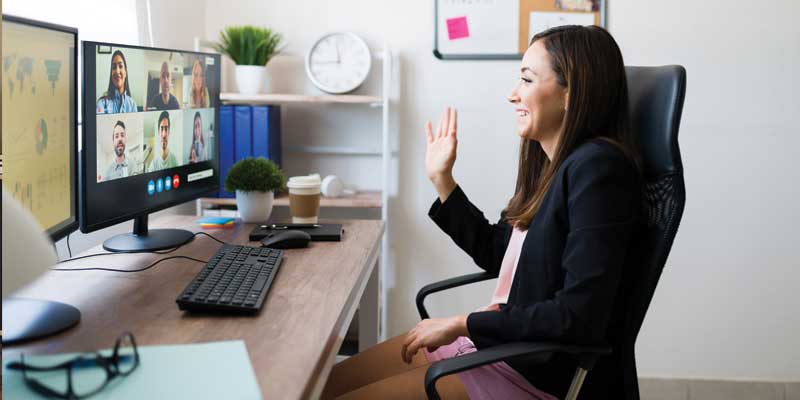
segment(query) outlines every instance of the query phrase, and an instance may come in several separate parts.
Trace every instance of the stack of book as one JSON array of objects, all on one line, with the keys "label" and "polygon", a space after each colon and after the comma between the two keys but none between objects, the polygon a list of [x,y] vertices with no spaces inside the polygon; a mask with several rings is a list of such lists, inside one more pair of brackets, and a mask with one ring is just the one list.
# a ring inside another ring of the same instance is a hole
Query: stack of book
[{"label": "stack of book", "polygon": [[231,229],[234,225],[235,219],[227,217],[205,217],[198,220],[197,223],[201,228],[206,229]]}]

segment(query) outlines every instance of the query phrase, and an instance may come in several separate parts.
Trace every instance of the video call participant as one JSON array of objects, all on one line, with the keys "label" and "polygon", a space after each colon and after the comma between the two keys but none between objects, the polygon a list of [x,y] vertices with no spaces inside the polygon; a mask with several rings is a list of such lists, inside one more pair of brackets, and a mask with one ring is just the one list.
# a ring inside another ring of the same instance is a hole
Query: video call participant
[{"label": "video call participant", "polygon": [[168,145],[170,130],[170,121],[168,112],[164,111],[159,115],[158,124],[159,137],[161,142],[161,155],[157,154],[151,162],[148,172],[156,171],[171,168],[177,167],[178,165],[175,155],[169,152]]},{"label": "video call participant", "polygon": [[203,161],[205,161],[206,157],[203,134],[202,136],[202,118],[200,113],[196,112],[194,116],[193,125],[193,134],[189,160],[192,163]]},{"label": "video call participant", "polygon": [[101,178],[102,181],[106,181],[130,176],[132,174],[131,167],[126,156],[126,139],[127,141],[126,127],[123,122],[118,120],[113,128],[112,135],[112,141],[115,158],[107,168],[105,174]]},{"label": "video call participant", "polygon": [[153,96],[150,99],[147,106],[148,110],[161,110],[180,109],[179,103],[175,96],[170,93],[171,79],[171,74],[169,68],[168,63],[164,62],[161,67],[160,76],[160,93]]},{"label": "video call participant", "polygon": [[190,108],[205,108],[210,107],[208,90],[205,84],[205,69],[200,59],[196,59],[193,63],[192,70],[192,84],[189,105]]},{"label": "video call participant", "polygon": [[97,114],[110,113],[116,113],[137,112],[137,105],[131,95],[128,79],[127,63],[123,54],[119,49],[112,54],[109,81],[107,89],[103,96],[98,99],[96,110]]}]

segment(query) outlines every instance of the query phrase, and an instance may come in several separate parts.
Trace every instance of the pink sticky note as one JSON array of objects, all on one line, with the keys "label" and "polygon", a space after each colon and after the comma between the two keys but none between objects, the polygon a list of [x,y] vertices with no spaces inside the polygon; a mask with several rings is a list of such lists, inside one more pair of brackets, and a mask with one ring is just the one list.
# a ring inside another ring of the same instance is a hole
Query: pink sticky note
[{"label": "pink sticky note", "polygon": [[446,20],[447,27],[449,40],[452,40],[469,37],[469,32],[467,20],[466,16],[461,17],[451,18]]}]

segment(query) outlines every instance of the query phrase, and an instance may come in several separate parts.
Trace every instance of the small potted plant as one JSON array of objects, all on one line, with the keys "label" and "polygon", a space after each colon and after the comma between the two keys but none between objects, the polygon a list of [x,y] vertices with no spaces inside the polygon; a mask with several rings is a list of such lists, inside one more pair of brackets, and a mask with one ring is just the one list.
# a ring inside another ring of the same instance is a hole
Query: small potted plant
[{"label": "small potted plant", "polygon": [[236,84],[239,92],[245,94],[253,94],[260,93],[267,83],[266,65],[272,57],[280,52],[279,46],[282,39],[282,35],[267,28],[248,26],[233,26],[225,28],[221,33],[220,42],[213,46],[217,51],[228,56],[236,63],[235,76]]},{"label": "small potted plant", "polygon": [[236,200],[238,211],[244,223],[262,223],[267,222],[272,212],[274,197],[274,191],[285,189],[286,179],[279,167],[273,162],[262,157],[256,158],[250,157],[236,162],[230,169],[224,183],[225,191],[236,192]]}]

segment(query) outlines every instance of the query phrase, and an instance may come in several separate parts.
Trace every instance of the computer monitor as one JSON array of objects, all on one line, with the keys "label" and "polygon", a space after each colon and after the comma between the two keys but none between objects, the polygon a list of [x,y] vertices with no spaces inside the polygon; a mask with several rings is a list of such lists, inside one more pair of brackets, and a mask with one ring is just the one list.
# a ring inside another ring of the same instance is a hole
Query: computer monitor
[{"label": "computer monitor", "polygon": [[3,77],[2,88],[2,136],[0,150],[3,156],[2,184],[3,188],[3,262],[2,341],[4,345],[54,334],[77,324],[80,319],[80,310],[70,305],[48,300],[17,298],[12,291],[44,271],[57,261],[51,242],[38,231],[43,230],[53,242],[77,230],[77,137],[76,133],[77,99],[77,29],[10,16],[3,14],[2,35]]},{"label": "computer monitor", "polygon": [[80,227],[83,232],[89,232],[128,220],[134,219],[133,232],[108,238],[102,246],[109,251],[142,251],[168,249],[186,243],[194,237],[190,231],[175,229],[148,229],[148,214],[218,191],[218,172],[220,55],[214,54],[95,42],[83,42],[83,150],[80,159]]},{"label": "computer monitor", "polygon": [[15,17],[3,14],[2,41],[3,71],[2,94],[2,137],[0,148],[3,158],[2,184],[4,189],[33,214],[34,218],[48,234],[53,241],[57,241],[77,229],[77,137],[76,133],[77,101],[77,29]]}]

